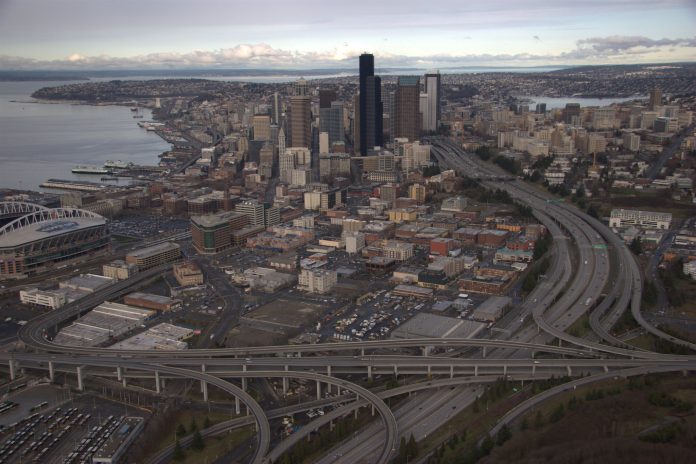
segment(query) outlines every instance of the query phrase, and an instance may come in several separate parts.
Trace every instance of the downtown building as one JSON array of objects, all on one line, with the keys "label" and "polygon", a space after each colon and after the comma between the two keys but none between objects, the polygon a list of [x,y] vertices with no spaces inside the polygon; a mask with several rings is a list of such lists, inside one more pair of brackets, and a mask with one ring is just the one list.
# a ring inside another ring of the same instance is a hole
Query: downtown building
[{"label": "downtown building", "polygon": [[381,81],[380,77],[374,75],[374,56],[371,54],[362,54],[359,58],[359,80],[360,92],[358,100],[358,104],[359,144],[360,154],[364,156],[372,149],[376,146],[382,146],[383,142],[383,110],[381,94]]}]

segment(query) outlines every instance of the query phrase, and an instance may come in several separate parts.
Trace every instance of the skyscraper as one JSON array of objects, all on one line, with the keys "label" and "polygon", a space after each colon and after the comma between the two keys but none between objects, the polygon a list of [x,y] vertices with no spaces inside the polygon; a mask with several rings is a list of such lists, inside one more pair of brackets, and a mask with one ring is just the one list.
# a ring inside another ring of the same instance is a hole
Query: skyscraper
[{"label": "skyscraper", "polygon": [[419,103],[420,97],[420,80],[418,76],[403,76],[398,78],[398,82],[394,97],[394,112],[390,116],[394,121],[394,133],[391,135],[396,138],[406,138],[411,142],[415,141],[419,138],[421,124],[420,119]]},{"label": "skyscraper", "polygon": [[309,95],[306,80],[300,79],[294,84],[294,94],[290,100],[290,147],[311,147],[312,138],[311,123],[311,98]]},{"label": "skyscraper", "polygon": [[383,127],[382,122],[383,112],[381,94],[381,79],[374,75],[374,55],[365,53],[359,56],[359,83],[360,87],[359,106],[359,117],[360,153],[365,156],[369,149],[382,145],[382,139]]},{"label": "skyscraper", "polygon": [[272,100],[272,107],[271,111],[272,123],[276,125],[279,125],[282,110],[281,105],[281,98],[278,92],[274,92]]},{"label": "skyscraper", "polygon": [[656,87],[650,91],[649,102],[649,110],[652,111],[658,106],[662,106],[662,90],[657,87]]},{"label": "skyscraper", "polygon": [[441,81],[439,71],[425,74],[425,92],[427,95],[427,114],[423,113],[423,127],[429,131],[437,131],[441,118]]},{"label": "skyscraper", "polygon": [[329,144],[339,141],[344,142],[343,103],[336,101],[337,95],[335,90],[325,89],[319,90],[319,101],[320,105],[319,112],[319,132],[326,132],[329,136]]}]

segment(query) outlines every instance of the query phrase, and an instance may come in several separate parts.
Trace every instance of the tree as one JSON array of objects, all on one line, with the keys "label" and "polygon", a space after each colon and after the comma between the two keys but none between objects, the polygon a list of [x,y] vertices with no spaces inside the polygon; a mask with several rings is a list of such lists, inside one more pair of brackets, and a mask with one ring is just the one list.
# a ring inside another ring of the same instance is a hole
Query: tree
[{"label": "tree", "polygon": [[588,206],[587,210],[587,214],[595,218],[598,218],[599,216],[599,212],[597,208],[596,204],[592,203]]},{"label": "tree", "polygon": [[544,424],[544,420],[543,415],[541,411],[537,411],[534,422],[534,426],[535,428],[539,428],[543,426]]},{"label": "tree", "polygon": [[206,429],[210,427],[212,425],[210,420],[208,416],[206,416],[203,423],[203,428]]},{"label": "tree", "polygon": [[205,443],[201,434],[199,430],[195,430],[194,434],[193,435],[191,443],[191,447],[192,449],[200,451],[201,450],[205,447]]},{"label": "tree", "polygon": [[172,458],[176,461],[181,461],[185,458],[185,454],[178,439],[175,442]]},{"label": "tree", "polygon": [[192,416],[189,428],[189,431],[193,433],[194,432],[199,429],[198,428],[198,426],[194,416],[193,418]]},{"label": "tree", "polygon": [[418,446],[413,435],[414,434],[411,434],[407,444],[406,447],[407,453],[407,457],[408,459],[412,459],[416,457],[418,453]]},{"label": "tree", "polygon": [[630,242],[629,249],[636,255],[640,255],[642,252],[642,245],[640,237],[636,237]]},{"label": "tree", "polygon": [[507,424],[503,424],[503,425],[498,432],[496,436],[496,445],[501,446],[512,437],[512,433],[510,429]]},{"label": "tree", "polygon": [[180,423],[177,427],[176,430],[175,435],[176,433],[176,437],[182,437],[186,435],[186,429],[184,425]]},{"label": "tree", "polygon": [[492,450],[495,445],[493,439],[489,436],[491,435],[486,435],[486,436],[481,444],[480,449],[481,453],[483,456],[487,456]]}]

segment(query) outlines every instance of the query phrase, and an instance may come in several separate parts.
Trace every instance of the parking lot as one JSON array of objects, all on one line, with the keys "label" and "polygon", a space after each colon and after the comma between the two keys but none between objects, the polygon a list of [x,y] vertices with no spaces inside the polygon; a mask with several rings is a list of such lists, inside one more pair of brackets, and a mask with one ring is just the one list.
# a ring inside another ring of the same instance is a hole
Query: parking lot
[{"label": "parking lot", "polygon": [[0,413],[2,424],[0,431],[0,463],[38,462],[51,464],[90,463],[93,455],[121,425],[126,416],[146,417],[144,411],[90,395],[81,395],[76,397],[67,389],[51,385],[37,385],[20,391],[9,396],[8,401],[18,404],[6,413]]}]

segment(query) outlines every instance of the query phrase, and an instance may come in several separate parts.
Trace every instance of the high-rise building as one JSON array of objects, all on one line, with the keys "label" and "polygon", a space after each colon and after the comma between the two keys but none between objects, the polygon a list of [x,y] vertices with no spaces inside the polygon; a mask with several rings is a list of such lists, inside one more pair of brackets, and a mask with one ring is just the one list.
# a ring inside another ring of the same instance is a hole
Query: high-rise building
[{"label": "high-rise building", "polygon": [[247,216],[249,225],[254,226],[264,226],[265,220],[264,205],[253,200],[249,200],[240,203],[235,206],[235,211],[244,215]]},{"label": "high-rise building", "polygon": [[536,113],[539,114],[545,114],[546,112],[546,103],[537,103],[536,106]]},{"label": "high-rise building", "polygon": [[252,120],[253,132],[253,140],[258,141],[267,141],[271,140],[271,116],[267,115],[255,115]]},{"label": "high-rise building", "polygon": [[580,103],[567,103],[564,110],[564,119],[567,124],[579,125],[579,119],[581,114]]},{"label": "high-rise building", "polygon": [[656,87],[650,91],[649,102],[649,110],[652,111],[657,107],[662,105],[662,92],[660,88]]},{"label": "high-rise building", "polygon": [[292,96],[290,100],[290,145],[293,147],[310,147],[312,139],[311,122],[311,100],[309,96]]},{"label": "high-rise building", "polygon": [[374,75],[374,55],[365,53],[359,56],[359,82],[360,86],[359,109],[360,114],[359,118],[360,130],[360,153],[365,156],[369,149],[382,145],[383,123],[383,111],[381,95],[381,79]]},{"label": "high-rise building", "polygon": [[293,89],[293,96],[310,96],[309,91],[308,84],[304,78],[301,78],[294,82]]},{"label": "high-rise building", "polygon": [[330,103],[328,107],[320,107],[320,126],[319,131],[328,133],[329,146],[336,142],[344,142],[344,108],[342,102],[334,101]]},{"label": "high-rise building", "polygon": [[278,125],[280,124],[282,110],[281,103],[281,98],[278,92],[273,93],[272,103],[271,114],[273,124]]},{"label": "high-rise building", "polygon": [[389,116],[394,119],[394,132],[391,136],[397,138],[407,138],[411,143],[419,138],[421,124],[420,123],[419,101],[420,95],[420,81],[418,76],[403,76],[398,78],[398,82],[394,97],[394,113]]},{"label": "high-rise building", "polygon": [[423,126],[426,131],[437,131],[441,118],[441,80],[439,71],[425,74],[425,92],[427,96],[427,104],[426,102],[427,114],[423,112]]},{"label": "high-rise building", "polygon": [[360,93],[354,95],[353,102],[353,112],[352,133],[354,149],[354,153],[361,153],[361,149],[360,142],[361,138],[360,131]]},{"label": "high-rise building", "polygon": [[418,184],[413,184],[409,186],[409,198],[416,200],[417,204],[422,204],[425,202],[426,194],[426,189],[424,185]]},{"label": "high-rise building", "polygon": [[330,108],[332,102],[336,101],[337,97],[336,91],[332,89],[319,89],[319,105],[320,109],[326,108]]}]

